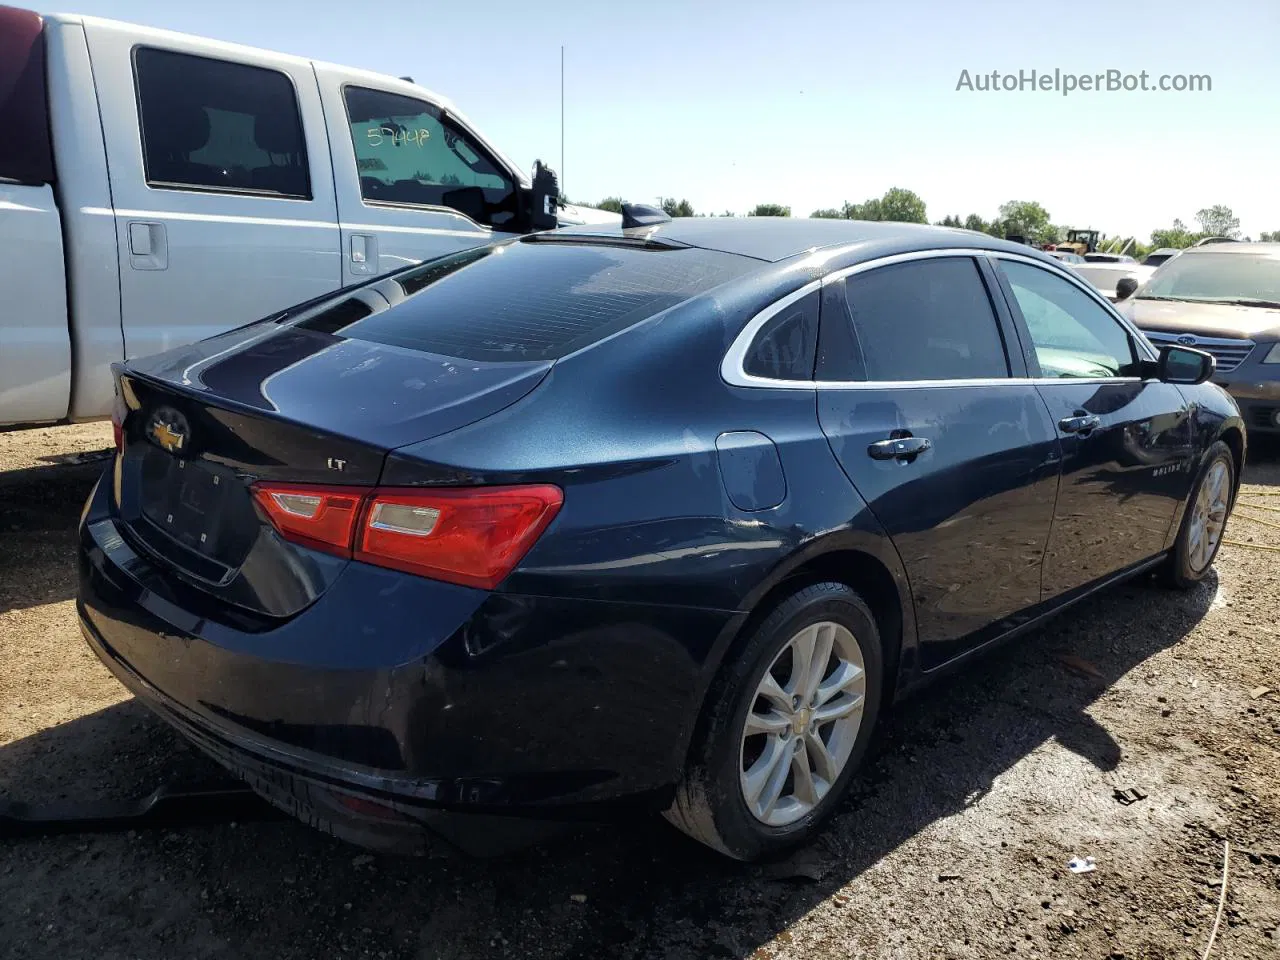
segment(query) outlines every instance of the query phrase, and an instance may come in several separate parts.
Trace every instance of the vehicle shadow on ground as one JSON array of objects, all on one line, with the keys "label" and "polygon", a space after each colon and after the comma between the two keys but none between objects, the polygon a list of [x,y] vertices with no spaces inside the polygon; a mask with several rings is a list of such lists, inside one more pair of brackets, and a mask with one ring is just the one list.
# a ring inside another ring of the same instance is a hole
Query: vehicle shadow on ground
[{"label": "vehicle shadow on ground", "polygon": [[1273,486],[1280,486],[1280,437],[1265,435],[1249,436],[1248,455],[1242,478],[1243,483]]},{"label": "vehicle shadow on ground", "polygon": [[75,465],[61,464],[0,473],[0,613],[62,601],[74,597],[76,584],[74,564],[77,520],[87,496],[104,469],[101,461]]},{"label": "vehicle shadow on ground", "polygon": [[[865,772],[830,827],[811,847],[779,863],[742,866],[714,855],[657,820],[575,828],[538,848],[493,861],[447,854],[422,860],[370,856],[292,821],[139,833],[136,839],[98,838],[83,846],[76,836],[55,841],[0,841],[34,864],[53,843],[72,874],[61,915],[74,914],[78,901],[95,916],[92,933],[73,941],[78,951],[98,955],[84,937],[109,939],[113,955],[162,956],[198,926],[202,941],[221,945],[208,955],[279,957],[284,942],[306,955],[310,944],[378,956],[651,957],[747,957],[920,831],[971,806],[1008,770],[1053,738],[1103,773],[1117,767],[1123,747],[1086,711],[1113,683],[1186,635],[1209,611],[1218,587],[1213,577],[1190,593],[1171,593],[1137,582],[1104,592],[898,707],[884,725]],[[0,793],[21,798],[144,795],[169,775],[198,776],[212,769],[135,702],[127,702],[0,748]],[[136,901],[147,901],[149,883],[163,890],[171,932],[138,921]],[[87,860],[96,851],[108,853],[98,874]]]}]

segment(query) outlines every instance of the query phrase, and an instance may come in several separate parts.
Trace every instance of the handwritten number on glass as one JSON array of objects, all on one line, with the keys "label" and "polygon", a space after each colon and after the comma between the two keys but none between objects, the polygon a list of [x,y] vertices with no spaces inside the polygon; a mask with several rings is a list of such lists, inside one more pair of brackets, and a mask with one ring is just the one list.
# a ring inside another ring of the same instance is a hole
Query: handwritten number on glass
[{"label": "handwritten number on glass", "polygon": [[368,142],[371,147],[378,147],[389,141],[394,146],[413,144],[421,148],[427,143],[431,135],[429,130],[420,128],[412,130],[398,125],[383,125],[367,128],[366,133]]}]

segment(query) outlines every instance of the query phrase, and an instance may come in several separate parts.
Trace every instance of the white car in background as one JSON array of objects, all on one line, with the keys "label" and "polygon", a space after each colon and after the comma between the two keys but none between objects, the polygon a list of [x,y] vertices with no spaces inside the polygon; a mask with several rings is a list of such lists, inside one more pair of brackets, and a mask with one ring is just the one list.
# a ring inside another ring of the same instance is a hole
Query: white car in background
[{"label": "white car in background", "polygon": [[1157,248],[1146,255],[1141,262],[1143,266],[1150,266],[1157,267],[1183,252],[1180,248],[1166,247],[1164,248]]},{"label": "white car in background", "polygon": [[[1145,283],[1158,268],[1137,263],[1132,257],[1100,261],[1092,258],[1097,255],[1088,254],[1085,263],[1071,265],[1074,270],[1113,302],[1121,299],[1116,290],[1117,285],[1122,278],[1133,277],[1139,285]],[[1114,257],[1117,255],[1101,255]]]}]

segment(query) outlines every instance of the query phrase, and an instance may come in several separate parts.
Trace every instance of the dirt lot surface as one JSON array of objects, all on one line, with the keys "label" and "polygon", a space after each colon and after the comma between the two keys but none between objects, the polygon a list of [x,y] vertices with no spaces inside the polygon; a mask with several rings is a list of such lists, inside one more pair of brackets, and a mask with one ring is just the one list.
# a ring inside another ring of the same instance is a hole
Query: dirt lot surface
[{"label": "dirt lot surface", "polygon": [[[1201,958],[1220,899],[1225,839],[1231,846],[1225,908],[1213,956],[1240,960],[1280,955],[1280,552],[1227,545],[1210,582],[1185,595],[1138,583],[1117,587],[897,709],[857,787],[820,843],[782,863],[749,867],[722,861],[656,821],[582,827],[530,852],[486,862],[449,854],[418,860],[372,857],[290,820],[0,841],[0,956],[53,958],[462,958],[705,958],[986,957]],[[34,800],[142,797],[164,780],[209,776],[211,766],[130,699],[84,647],[74,620],[73,541],[79,508],[102,465],[51,462],[49,458],[110,445],[109,427],[0,433],[0,798]],[[1265,449],[1246,473],[1245,513],[1280,524],[1280,461]],[[1236,516],[1227,533],[1232,540],[1280,546],[1280,527]],[[1072,856],[1094,856],[1097,871],[1076,875],[1066,869]],[[1134,787],[1146,798],[1124,806],[1112,794]]]}]

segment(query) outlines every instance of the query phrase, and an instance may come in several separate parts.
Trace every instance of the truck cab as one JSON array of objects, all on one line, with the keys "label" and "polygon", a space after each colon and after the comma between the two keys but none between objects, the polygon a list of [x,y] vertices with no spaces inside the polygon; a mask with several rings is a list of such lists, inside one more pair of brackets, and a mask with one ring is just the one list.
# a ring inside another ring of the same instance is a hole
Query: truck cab
[{"label": "truck cab", "polygon": [[[554,174],[537,164],[531,180],[448,100],[408,80],[213,40],[89,17],[38,14],[0,6],[0,123],[9,135],[0,146],[0,281],[9,309],[0,314],[0,425],[91,419],[109,415],[112,393],[110,363],[196,341],[393,269],[507,236],[558,226],[561,211]],[[599,211],[566,211],[569,223],[618,218]]]}]

